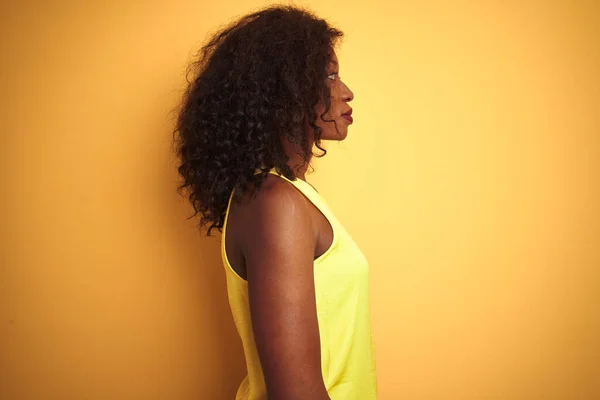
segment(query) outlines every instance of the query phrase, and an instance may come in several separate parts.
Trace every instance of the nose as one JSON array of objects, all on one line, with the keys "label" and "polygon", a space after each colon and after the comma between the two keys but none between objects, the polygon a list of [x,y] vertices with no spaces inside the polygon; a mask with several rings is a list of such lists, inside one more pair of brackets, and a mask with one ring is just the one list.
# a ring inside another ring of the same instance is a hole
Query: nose
[{"label": "nose", "polygon": [[342,93],[343,97],[343,99],[345,102],[349,102],[353,100],[354,98],[354,94],[344,82],[343,87],[344,89]]}]

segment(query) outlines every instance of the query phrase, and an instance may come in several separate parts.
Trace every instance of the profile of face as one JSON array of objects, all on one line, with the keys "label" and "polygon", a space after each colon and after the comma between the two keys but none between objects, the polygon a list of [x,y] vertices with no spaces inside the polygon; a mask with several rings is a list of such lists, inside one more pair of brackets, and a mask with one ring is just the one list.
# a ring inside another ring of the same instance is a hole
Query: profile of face
[{"label": "profile of face", "polygon": [[342,80],[339,75],[339,63],[335,52],[327,68],[327,82],[331,92],[331,96],[330,101],[331,103],[329,111],[320,119],[320,115],[325,111],[325,104],[321,102],[316,106],[317,118],[315,124],[322,129],[321,140],[333,140],[340,141],[345,139],[348,133],[348,128],[353,122],[352,115],[352,109],[348,103],[353,100],[354,94]]}]

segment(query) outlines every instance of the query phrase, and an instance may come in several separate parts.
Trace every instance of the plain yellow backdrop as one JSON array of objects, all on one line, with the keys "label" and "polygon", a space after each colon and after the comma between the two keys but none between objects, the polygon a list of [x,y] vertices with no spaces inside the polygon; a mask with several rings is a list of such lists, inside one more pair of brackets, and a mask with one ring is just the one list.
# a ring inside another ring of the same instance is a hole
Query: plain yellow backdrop
[{"label": "plain yellow backdrop", "polygon": [[[328,1],[304,3],[347,33],[339,53],[342,77],[353,90],[355,122],[345,143],[328,143],[329,155],[315,163],[316,172],[308,178],[321,192],[371,261],[373,323],[376,342],[380,399],[449,399],[572,400],[600,398],[600,9],[598,1]],[[248,0],[217,2],[171,0],[139,3],[115,1],[47,1],[3,2],[1,17],[1,95],[0,352],[0,398],[8,400],[86,399],[91,400],[143,400],[232,399],[244,371],[243,356],[227,304],[218,238],[199,237],[186,200],[175,193],[178,178],[171,148],[172,111],[180,97],[186,63],[212,30],[266,3]]]}]

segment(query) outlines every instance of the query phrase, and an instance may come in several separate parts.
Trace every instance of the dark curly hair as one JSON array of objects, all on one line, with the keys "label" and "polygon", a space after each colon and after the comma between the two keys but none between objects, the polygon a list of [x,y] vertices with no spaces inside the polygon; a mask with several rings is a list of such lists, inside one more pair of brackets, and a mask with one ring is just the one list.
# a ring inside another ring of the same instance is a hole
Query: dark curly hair
[{"label": "dark curly hair", "polygon": [[[313,150],[307,134],[307,123],[314,131],[314,145],[322,152],[316,156],[322,156],[327,152],[320,146],[321,130],[316,124],[317,117],[321,118],[330,109],[330,92],[326,82],[326,68],[332,57],[335,46],[343,33],[309,11],[292,6],[271,6],[243,17],[216,33],[200,50],[188,70],[188,83],[178,115],[174,134],[176,150],[179,161],[178,172],[184,178],[178,192],[186,188],[195,212],[190,218],[200,213],[200,229],[209,224],[207,236],[215,226],[221,231],[230,193],[235,189],[234,199],[238,200],[247,192],[254,193],[264,180],[272,167],[292,181],[296,178],[294,171],[287,165],[288,159],[282,143],[283,137],[291,142],[306,164],[312,155]],[[325,106],[325,112],[318,117],[314,107],[321,101]]]}]

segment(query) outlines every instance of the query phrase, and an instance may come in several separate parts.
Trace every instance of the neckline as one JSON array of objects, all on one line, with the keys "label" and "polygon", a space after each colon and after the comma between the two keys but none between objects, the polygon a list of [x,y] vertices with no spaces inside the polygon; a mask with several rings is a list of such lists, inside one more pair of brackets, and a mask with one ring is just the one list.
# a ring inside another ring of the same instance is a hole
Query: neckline
[{"label": "neckline", "polygon": [[301,177],[296,177],[294,181],[293,181],[289,179],[283,175],[277,172],[275,168],[272,168],[269,172],[284,178],[292,183],[296,181],[300,181],[304,185],[305,185],[309,187],[316,193],[320,196],[320,194],[316,188],[305,180],[300,178]]}]

